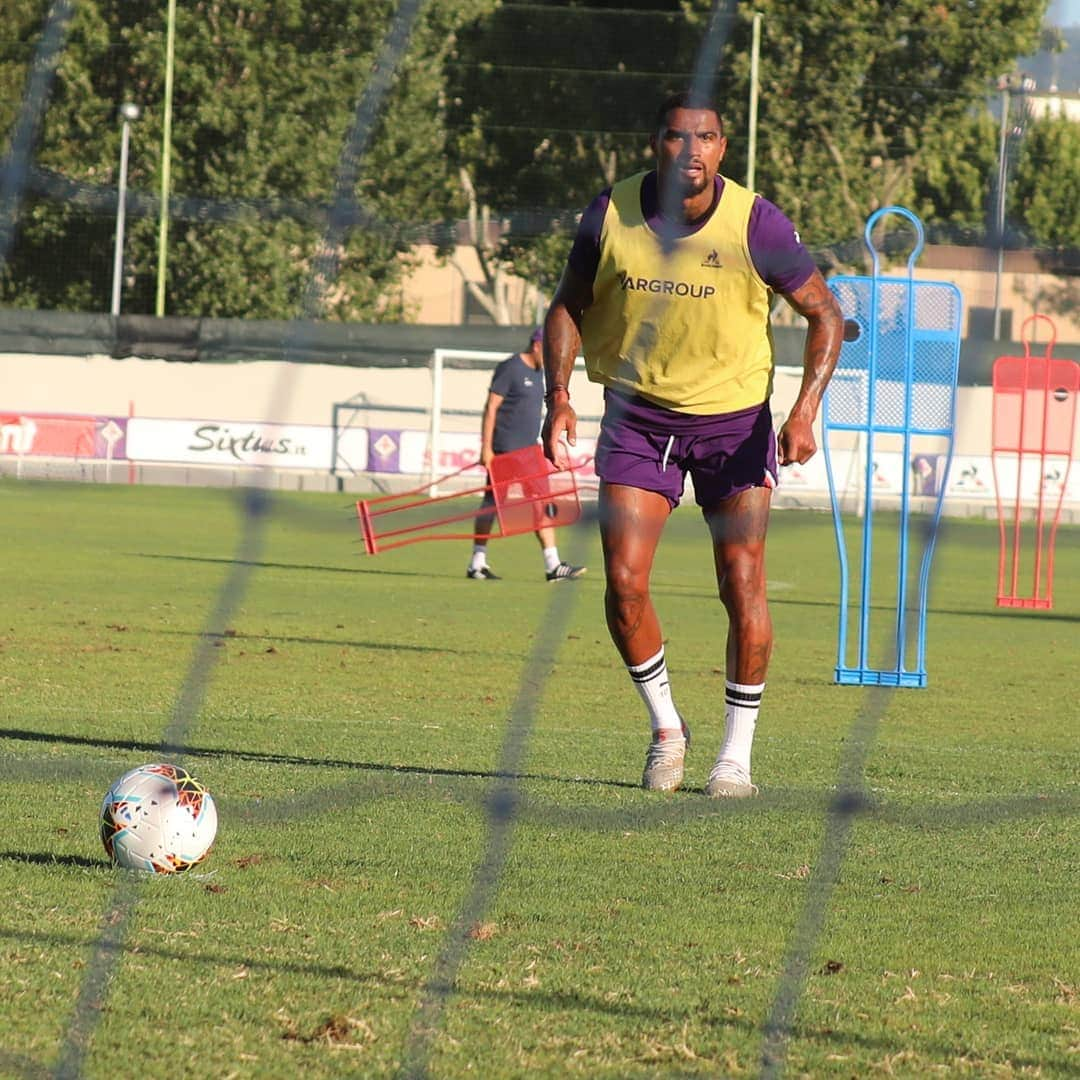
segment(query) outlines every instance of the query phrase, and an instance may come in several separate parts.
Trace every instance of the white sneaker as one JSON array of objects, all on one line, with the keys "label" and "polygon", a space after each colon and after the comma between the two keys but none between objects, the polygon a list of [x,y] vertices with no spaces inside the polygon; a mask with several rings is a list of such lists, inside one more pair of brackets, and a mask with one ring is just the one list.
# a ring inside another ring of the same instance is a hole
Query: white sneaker
[{"label": "white sneaker", "polygon": [[759,794],[759,788],[751,782],[749,774],[740,764],[723,759],[719,759],[711,770],[704,794],[711,798],[748,798]]},{"label": "white sneaker", "polygon": [[647,790],[660,791],[676,791],[683,781],[685,752],[690,742],[690,730],[683,721],[681,735],[676,735],[673,730],[664,730],[656,732],[648,749],[642,780],[642,787]]}]

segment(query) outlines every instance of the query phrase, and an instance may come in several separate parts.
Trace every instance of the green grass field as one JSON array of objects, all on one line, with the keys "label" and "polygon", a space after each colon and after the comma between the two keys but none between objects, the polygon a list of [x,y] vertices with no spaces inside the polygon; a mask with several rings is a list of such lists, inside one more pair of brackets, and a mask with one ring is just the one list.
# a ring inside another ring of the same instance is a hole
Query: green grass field
[{"label": "green grass field", "polygon": [[[604,629],[598,545],[591,528],[559,534],[563,554],[592,568],[582,582],[546,586],[532,537],[493,542],[498,584],[466,581],[467,544],[437,542],[365,558],[347,496],[280,495],[248,544],[237,493],[189,489],[0,484],[6,531],[5,613],[0,623],[0,1077],[152,1075],[169,1067],[212,1077],[487,1076],[1075,1076],[1080,1068],[1080,761],[1077,750],[1080,643],[1080,529],[1061,530],[1053,612],[996,609],[997,527],[947,520],[933,566],[926,689],[889,692],[835,686],[837,563],[830,517],[803,512],[775,513],[768,562],[777,643],[753,758],[760,799],[717,804],[701,794],[722,730],[724,616],[716,599],[706,534],[692,506],[673,516],[653,574],[677,702],[695,730],[686,789],[660,797],[638,790],[648,722]],[[148,878],[112,869],[97,837],[97,813],[107,785],[129,766],[181,758],[215,793],[222,823],[209,861],[187,876]],[[160,749],[167,732],[185,749]]]}]

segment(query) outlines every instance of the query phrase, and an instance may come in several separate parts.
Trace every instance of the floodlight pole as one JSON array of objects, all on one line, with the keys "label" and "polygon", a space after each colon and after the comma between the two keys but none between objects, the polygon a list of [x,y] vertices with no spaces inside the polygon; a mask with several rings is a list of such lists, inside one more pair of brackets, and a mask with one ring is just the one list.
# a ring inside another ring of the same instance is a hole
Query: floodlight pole
[{"label": "floodlight pole", "polygon": [[999,142],[998,180],[997,201],[997,240],[998,248],[994,295],[993,340],[1000,340],[1001,320],[1001,296],[1004,256],[1005,200],[1007,176],[1007,131],[1009,108],[1009,92],[1007,86],[1003,86],[1001,92],[1001,118]]},{"label": "floodlight pole", "polygon": [[762,17],[760,11],[753,14],[752,29],[748,134],[748,160],[746,178],[746,185],[749,190],[754,191],[755,177],[759,75],[760,41]]},{"label": "floodlight pole", "polygon": [[166,55],[161,173],[161,182],[157,282],[155,313],[159,318],[165,314],[165,285],[169,215],[168,206],[170,187],[172,106],[176,0],[168,0],[166,40]]},{"label": "floodlight pole", "polygon": [[118,193],[115,230],[114,257],[110,313],[114,316],[119,315],[122,277],[126,206],[130,129],[131,123],[139,118],[140,112],[139,106],[130,102],[126,102],[120,106],[119,112],[122,122],[121,146],[118,182]]}]

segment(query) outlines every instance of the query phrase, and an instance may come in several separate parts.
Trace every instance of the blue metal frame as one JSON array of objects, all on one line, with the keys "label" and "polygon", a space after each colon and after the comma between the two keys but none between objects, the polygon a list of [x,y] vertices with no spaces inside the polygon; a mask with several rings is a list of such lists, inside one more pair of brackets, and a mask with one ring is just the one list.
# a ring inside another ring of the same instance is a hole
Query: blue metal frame
[{"label": "blue metal frame", "polygon": [[[962,297],[953,283],[914,281],[913,268],[925,242],[921,221],[906,208],[891,205],[875,212],[866,223],[864,238],[872,258],[872,277],[835,277],[829,285],[841,300],[845,284],[869,294],[869,343],[865,367],[858,372],[865,381],[859,404],[865,403],[865,421],[832,417],[830,389],[825,392],[822,417],[824,453],[840,564],[840,614],[835,681],[842,684],[924,687],[927,680],[925,659],[926,617],[930,568],[953,454]],[[869,633],[872,575],[874,437],[879,434],[901,436],[904,466],[901,493],[894,665],[885,669],[871,667]],[[851,577],[829,442],[829,434],[838,430],[866,435],[862,521],[862,569],[857,666],[847,665],[847,627]],[[909,666],[907,608],[910,518],[912,441],[916,436],[933,436],[946,439],[945,465],[925,542],[918,582],[917,648],[914,668]],[[877,422],[880,343],[880,298],[883,285],[904,287],[903,423],[891,424]],[[906,278],[881,276],[879,255],[872,242],[872,231],[880,219],[891,213],[905,218],[914,226],[917,241],[908,259]],[[940,425],[916,425],[913,417],[915,389],[921,380],[950,390],[947,421]],[[943,329],[918,329],[916,322],[916,295],[919,290],[946,290],[954,318],[951,325]],[[928,380],[917,364],[917,346],[926,342],[949,347],[948,364]]]}]

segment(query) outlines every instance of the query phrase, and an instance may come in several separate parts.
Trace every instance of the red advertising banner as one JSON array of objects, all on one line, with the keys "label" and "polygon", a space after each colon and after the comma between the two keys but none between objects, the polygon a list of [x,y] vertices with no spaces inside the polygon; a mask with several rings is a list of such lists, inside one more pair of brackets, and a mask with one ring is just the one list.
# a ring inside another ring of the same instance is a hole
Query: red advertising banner
[{"label": "red advertising banner", "polygon": [[128,418],[32,413],[13,413],[0,411],[0,456],[42,456],[62,458],[83,458],[102,459],[108,457],[123,458],[123,444]]}]

